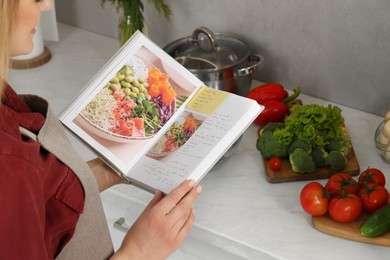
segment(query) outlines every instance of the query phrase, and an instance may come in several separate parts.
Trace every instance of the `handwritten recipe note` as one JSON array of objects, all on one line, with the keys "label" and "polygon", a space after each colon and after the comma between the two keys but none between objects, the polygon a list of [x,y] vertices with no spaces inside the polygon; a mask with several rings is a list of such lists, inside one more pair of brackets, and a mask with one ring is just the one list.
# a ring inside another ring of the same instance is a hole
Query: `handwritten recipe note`
[{"label": "handwritten recipe note", "polygon": [[236,102],[226,92],[222,92],[203,86],[187,105],[185,110],[194,113],[202,114],[205,118],[200,126],[186,143],[175,152],[162,158],[151,158],[147,156],[143,158],[142,163],[136,167],[138,178],[163,183],[167,190],[177,185],[189,175],[202,162],[206,160],[209,155],[218,144],[227,134],[232,128],[237,121],[241,117],[242,113],[237,113],[238,110],[245,109],[243,105]]}]

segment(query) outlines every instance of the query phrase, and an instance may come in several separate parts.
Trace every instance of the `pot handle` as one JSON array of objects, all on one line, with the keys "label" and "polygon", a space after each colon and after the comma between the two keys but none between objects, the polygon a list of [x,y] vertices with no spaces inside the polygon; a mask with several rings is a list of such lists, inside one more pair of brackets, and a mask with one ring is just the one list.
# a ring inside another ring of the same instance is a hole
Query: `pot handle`
[{"label": "pot handle", "polygon": [[[197,43],[200,48],[205,51],[217,50],[218,49],[218,45],[215,39],[215,35],[214,34],[209,28],[205,27],[200,27],[194,30],[191,38],[191,42],[193,43]],[[201,33],[202,35],[202,33],[206,35],[209,40],[211,45],[211,49],[205,49],[205,46],[198,44],[198,38]]]},{"label": "pot handle", "polygon": [[256,54],[253,54],[248,56],[248,62],[253,63],[247,67],[237,69],[236,74],[237,72],[237,76],[244,76],[249,75],[254,73],[256,69],[259,69],[263,67],[264,63],[264,57],[260,55]]}]

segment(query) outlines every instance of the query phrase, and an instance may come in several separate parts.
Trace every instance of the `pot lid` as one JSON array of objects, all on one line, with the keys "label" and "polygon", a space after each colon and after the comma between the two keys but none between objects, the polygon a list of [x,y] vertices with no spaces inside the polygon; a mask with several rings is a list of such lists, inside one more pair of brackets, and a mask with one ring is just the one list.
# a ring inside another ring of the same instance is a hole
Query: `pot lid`
[{"label": "pot lid", "polygon": [[203,70],[218,69],[232,66],[241,62],[249,53],[248,45],[242,41],[235,37],[224,34],[214,34],[211,30],[206,27],[202,27],[195,29],[191,37],[180,39],[168,45],[163,49],[172,56],[187,69],[194,70]]}]

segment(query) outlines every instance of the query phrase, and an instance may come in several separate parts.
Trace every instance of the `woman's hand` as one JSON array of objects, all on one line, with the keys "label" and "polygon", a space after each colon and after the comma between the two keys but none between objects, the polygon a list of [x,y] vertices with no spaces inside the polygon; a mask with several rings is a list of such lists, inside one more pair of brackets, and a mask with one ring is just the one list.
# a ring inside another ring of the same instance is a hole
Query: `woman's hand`
[{"label": "woman's hand", "polygon": [[165,197],[162,192],[157,191],[154,197],[146,208],[130,229],[124,239],[120,248],[111,259],[165,259],[175,251],[179,247],[191,230],[194,220],[194,211],[192,206],[202,189],[202,186],[195,186],[194,180],[187,180],[167,195]]},{"label": "woman's hand", "polygon": [[126,183],[126,181],[118,174],[108,166],[100,159],[96,158],[87,162],[94,175],[98,185],[99,191],[101,192],[108,188],[109,188],[114,185],[122,183]]}]

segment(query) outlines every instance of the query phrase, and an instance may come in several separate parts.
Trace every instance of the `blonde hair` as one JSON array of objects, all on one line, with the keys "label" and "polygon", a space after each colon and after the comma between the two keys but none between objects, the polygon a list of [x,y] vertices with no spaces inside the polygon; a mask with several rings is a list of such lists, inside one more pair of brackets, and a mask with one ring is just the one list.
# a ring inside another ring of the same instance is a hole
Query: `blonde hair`
[{"label": "blonde hair", "polygon": [[11,40],[13,36],[17,11],[19,6],[19,0],[0,0],[0,99],[4,91],[5,85],[8,75],[10,65],[11,49]]}]

